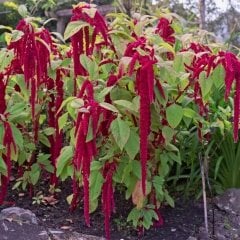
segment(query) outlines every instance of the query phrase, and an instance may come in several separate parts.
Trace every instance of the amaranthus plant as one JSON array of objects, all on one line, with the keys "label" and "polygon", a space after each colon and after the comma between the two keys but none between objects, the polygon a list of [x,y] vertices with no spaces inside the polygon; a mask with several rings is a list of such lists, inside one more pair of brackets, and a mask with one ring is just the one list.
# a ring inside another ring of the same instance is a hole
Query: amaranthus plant
[{"label": "amaranthus plant", "polygon": [[[161,14],[161,16],[143,16],[138,19],[132,19],[122,14],[109,14],[106,21],[92,4],[80,3],[73,8],[72,17],[63,36],[68,43],[62,44],[36,19],[28,17],[20,21],[15,30],[8,34],[7,49],[1,49],[0,76],[0,171],[1,181],[0,204],[4,201],[6,194],[12,167],[16,170],[17,180],[13,188],[29,188],[30,194],[34,192],[34,187],[41,178],[49,179],[49,184],[55,187],[61,182],[71,177],[73,194],[69,197],[71,210],[77,208],[83,197],[85,222],[87,226],[91,225],[90,213],[96,210],[100,201],[105,218],[106,237],[110,240],[110,224],[111,214],[116,211],[118,202],[114,200],[114,192],[124,188],[126,200],[131,198],[134,206],[127,219],[139,230],[148,229],[152,226],[161,226],[164,222],[159,209],[166,202],[173,207],[175,202],[170,195],[167,182],[176,163],[180,169],[182,160],[178,145],[183,141],[184,135],[193,129],[197,134],[199,143],[207,143],[211,141],[211,124],[218,122],[213,113],[214,105],[212,96],[222,88],[225,92],[225,100],[233,95],[234,101],[233,125],[234,133],[234,141],[238,141],[239,119],[239,75],[240,60],[232,53],[226,52],[221,45],[210,46],[203,42],[191,41],[182,32],[180,22],[170,14]],[[235,91],[231,91],[235,79]]]}]

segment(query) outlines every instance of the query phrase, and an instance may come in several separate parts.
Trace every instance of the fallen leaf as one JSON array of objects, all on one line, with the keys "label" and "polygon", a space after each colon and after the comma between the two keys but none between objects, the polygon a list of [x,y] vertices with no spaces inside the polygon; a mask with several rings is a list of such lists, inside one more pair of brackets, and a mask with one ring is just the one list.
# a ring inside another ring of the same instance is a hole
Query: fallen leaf
[{"label": "fallen leaf", "polygon": [[54,205],[58,203],[59,201],[57,199],[56,200],[52,194],[51,196],[49,196],[43,197],[44,204]]},{"label": "fallen leaf", "polygon": [[136,184],[135,188],[132,194],[132,202],[135,204],[137,209],[141,209],[143,206],[144,201],[145,197],[142,190],[142,182],[140,181],[139,180]]}]

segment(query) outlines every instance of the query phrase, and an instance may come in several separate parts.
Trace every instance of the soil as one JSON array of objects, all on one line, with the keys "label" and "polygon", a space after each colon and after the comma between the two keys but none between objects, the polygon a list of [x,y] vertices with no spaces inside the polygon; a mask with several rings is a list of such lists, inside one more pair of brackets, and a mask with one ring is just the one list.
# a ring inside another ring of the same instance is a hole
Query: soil
[{"label": "soil", "polygon": [[[137,231],[132,228],[130,224],[126,222],[127,215],[132,206],[131,202],[123,199],[121,194],[116,193],[115,197],[116,213],[112,215],[111,226],[111,240],[129,239],[133,240],[137,239],[150,240],[157,240],[161,239],[170,240],[185,240],[192,236],[196,236],[198,230],[203,224],[203,211],[202,204],[191,200],[185,201],[181,198],[177,198],[175,208],[164,206],[160,209],[164,220],[164,225],[160,227],[153,227],[149,230],[144,232],[144,235],[139,237]],[[91,226],[89,229],[84,222],[82,204],[76,210],[72,212],[69,211],[69,206],[66,200],[67,196],[71,194],[71,183],[64,183],[60,187],[61,192],[57,194],[56,198],[59,202],[53,205],[33,204],[33,200],[29,197],[27,193],[22,194],[9,188],[9,194],[6,200],[7,205],[0,206],[0,212],[4,207],[9,207],[9,203],[15,206],[31,210],[40,220],[42,225],[49,228],[60,229],[66,231],[71,231],[98,236],[104,236],[104,217],[100,209],[91,215]],[[35,192],[42,190],[41,191],[45,192],[44,196],[47,196],[47,189],[44,190],[44,183],[35,190]]]}]

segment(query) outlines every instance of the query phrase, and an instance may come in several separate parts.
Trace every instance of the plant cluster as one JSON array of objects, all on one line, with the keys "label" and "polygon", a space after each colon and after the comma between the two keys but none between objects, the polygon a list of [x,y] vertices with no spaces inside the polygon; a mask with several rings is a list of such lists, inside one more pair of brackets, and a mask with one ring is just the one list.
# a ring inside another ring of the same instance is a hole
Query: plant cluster
[{"label": "plant cluster", "polygon": [[42,178],[47,178],[51,186],[57,187],[59,182],[71,178],[73,193],[68,199],[73,210],[78,206],[82,197],[84,204],[84,216],[86,225],[91,226],[90,214],[101,204],[105,219],[106,237],[110,238],[110,218],[116,207],[114,200],[114,193],[117,188],[123,188],[126,200],[131,198],[134,206],[127,219],[140,229],[148,229],[153,225],[162,225],[163,221],[159,208],[165,202],[174,207],[174,201],[169,192],[168,181],[175,167],[180,168],[183,162],[184,140],[190,154],[192,146],[187,146],[187,139],[193,135],[197,137],[197,143],[205,147],[210,141],[213,128],[224,129],[225,117],[214,113],[220,93],[225,91],[225,99],[231,98],[231,90],[235,82],[235,89],[232,102],[234,107],[233,126],[234,141],[238,141],[240,92],[240,61],[234,54],[225,51],[221,45],[200,43],[183,32],[179,21],[170,14],[161,14],[161,16],[144,16],[140,19],[132,19],[122,14],[109,14],[107,23],[92,4],[80,3],[74,7],[71,21],[67,26],[64,38],[70,40],[70,44],[63,44],[40,23],[38,19],[27,16],[19,22],[16,28],[6,35],[7,46],[0,51],[0,195],[0,205],[6,196],[12,169],[17,176],[14,188],[28,189],[31,195],[35,186]]}]

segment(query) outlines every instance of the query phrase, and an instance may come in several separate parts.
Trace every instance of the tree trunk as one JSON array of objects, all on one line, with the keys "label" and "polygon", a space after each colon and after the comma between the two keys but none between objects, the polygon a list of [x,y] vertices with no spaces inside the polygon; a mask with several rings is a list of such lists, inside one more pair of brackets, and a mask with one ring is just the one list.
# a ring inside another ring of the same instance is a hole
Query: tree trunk
[{"label": "tree trunk", "polygon": [[123,3],[124,7],[126,10],[127,15],[131,16],[132,2],[131,0],[123,0]]},{"label": "tree trunk", "polygon": [[205,0],[199,0],[199,4],[200,20],[200,28],[202,29],[206,29],[206,7]]}]

